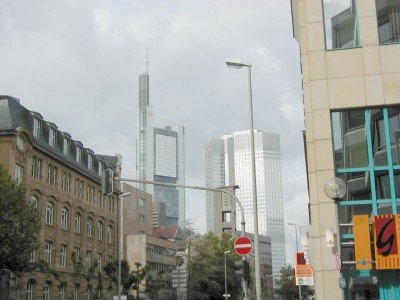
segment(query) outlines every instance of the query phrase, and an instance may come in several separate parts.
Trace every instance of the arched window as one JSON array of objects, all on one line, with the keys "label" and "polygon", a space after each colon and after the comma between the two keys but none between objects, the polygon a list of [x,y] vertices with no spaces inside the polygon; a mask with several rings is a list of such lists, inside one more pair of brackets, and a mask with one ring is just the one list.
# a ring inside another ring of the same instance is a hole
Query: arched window
[{"label": "arched window", "polygon": [[43,293],[43,300],[50,300],[50,287],[48,283],[46,283],[44,284]]},{"label": "arched window", "polygon": [[100,220],[98,223],[98,240],[102,241],[103,239],[103,224]]},{"label": "arched window", "polygon": [[59,289],[59,300],[65,300],[65,288],[64,286],[60,286]]},{"label": "arched window", "polygon": [[51,225],[53,225],[54,221],[54,206],[51,202],[47,202],[46,207],[46,224]]},{"label": "arched window", "polygon": [[75,233],[80,234],[81,230],[81,215],[80,213],[76,213],[75,215],[74,226],[74,231]]},{"label": "arched window", "polygon": [[90,290],[88,286],[85,291],[85,300],[90,300]]},{"label": "arched window", "polygon": [[87,220],[86,226],[86,230],[87,236],[92,237],[93,233],[93,221],[91,217],[90,216]]},{"label": "arched window", "polygon": [[111,244],[112,242],[112,225],[108,225],[107,228],[107,242]]},{"label": "arched window", "polygon": [[66,208],[62,208],[61,213],[61,228],[67,230],[68,228],[68,210]]},{"label": "arched window", "polygon": [[74,287],[73,296],[73,300],[78,300],[79,289],[79,285],[75,285]]},{"label": "arched window", "polygon": [[39,202],[37,197],[33,195],[30,198],[30,203],[32,208],[34,208],[37,212],[38,208],[38,202]]},{"label": "arched window", "polygon": [[34,294],[34,289],[35,285],[34,281],[30,280],[31,281],[28,281],[27,285],[26,296],[26,300],[33,300]]}]

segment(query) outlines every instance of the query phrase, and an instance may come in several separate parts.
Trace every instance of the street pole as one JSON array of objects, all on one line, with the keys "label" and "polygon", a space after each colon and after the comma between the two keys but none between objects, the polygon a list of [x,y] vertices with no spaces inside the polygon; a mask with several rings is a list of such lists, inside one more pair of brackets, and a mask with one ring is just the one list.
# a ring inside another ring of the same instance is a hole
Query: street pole
[{"label": "street pole", "polygon": [[252,184],[253,206],[253,219],[254,223],[253,225],[255,256],[255,267],[256,299],[261,300],[261,286],[260,263],[259,234],[258,221],[258,209],[257,198],[256,175],[255,150],[254,139],[253,107],[252,98],[252,92],[251,69],[252,65],[250,63],[246,63],[239,61],[228,60],[226,63],[228,67],[238,68],[247,67],[248,69],[249,100],[250,129],[251,147],[252,176]]},{"label": "street pole", "polygon": [[[295,227],[296,243],[296,249],[297,253],[299,251],[298,244],[298,238],[297,231],[298,231],[297,227],[297,223],[288,223],[288,225],[294,225]],[[299,300],[303,299],[302,298],[301,293],[301,286],[299,283],[298,287],[299,291]]]},{"label": "street pole", "polygon": [[229,250],[227,251],[225,251],[224,254],[224,265],[225,281],[225,299],[227,300],[228,298],[227,283],[227,274],[226,259],[226,254],[230,252]]},{"label": "street pole", "polygon": [[122,245],[123,241],[122,225],[123,221],[122,219],[123,213],[123,207],[122,203],[124,196],[128,196],[132,193],[128,192],[122,194],[118,196],[119,200],[118,202],[119,206],[118,213],[118,225],[119,229],[118,230],[119,234],[118,251],[118,300],[121,300],[122,285],[121,284],[121,264],[123,249]]}]

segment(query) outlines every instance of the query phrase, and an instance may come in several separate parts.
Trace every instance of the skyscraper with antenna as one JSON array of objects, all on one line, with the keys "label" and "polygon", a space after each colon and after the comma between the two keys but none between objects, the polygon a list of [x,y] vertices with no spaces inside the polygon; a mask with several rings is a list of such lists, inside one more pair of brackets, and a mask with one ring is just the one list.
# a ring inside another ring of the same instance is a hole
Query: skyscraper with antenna
[{"label": "skyscraper with antenna", "polygon": [[[149,87],[149,53],[147,47],[146,62],[146,72],[139,76],[139,97],[138,110],[139,114],[138,118],[139,122],[138,126],[137,149],[137,161],[136,166],[138,179],[179,184],[185,184],[184,126],[178,125],[170,125],[163,128],[154,127],[153,120],[153,109],[150,104]],[[178,189],[174,187],[156,186],[148,184],[139,184],[139,188],[144,191],[153,195],[153,200],[165,203],[165,220],[159,220],[160,225],[183,225],[185,220],[185,193],[184,189]]]}]

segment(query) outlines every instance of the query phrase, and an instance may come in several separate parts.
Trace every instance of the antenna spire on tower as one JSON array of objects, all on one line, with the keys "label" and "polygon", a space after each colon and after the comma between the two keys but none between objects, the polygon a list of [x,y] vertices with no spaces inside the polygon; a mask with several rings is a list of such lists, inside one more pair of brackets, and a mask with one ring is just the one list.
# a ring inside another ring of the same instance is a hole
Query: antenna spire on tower
[{"label": "antenna spire on tower", "polygon": [[146,74],[149,74],[149,48],[147,45],[146,52]]}]

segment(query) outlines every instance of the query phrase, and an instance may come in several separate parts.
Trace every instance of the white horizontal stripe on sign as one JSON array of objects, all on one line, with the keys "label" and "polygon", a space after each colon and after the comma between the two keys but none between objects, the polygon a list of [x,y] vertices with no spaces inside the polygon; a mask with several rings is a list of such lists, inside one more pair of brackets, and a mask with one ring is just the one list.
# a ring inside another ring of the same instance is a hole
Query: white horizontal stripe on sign
[{"label": "white horizontal stripe on sign", "polygon": [[235,244],[235,249],[246,248],[251,248],[252,246],[252,244],[237,244],[236,246]]}]

